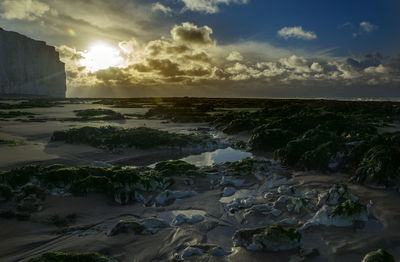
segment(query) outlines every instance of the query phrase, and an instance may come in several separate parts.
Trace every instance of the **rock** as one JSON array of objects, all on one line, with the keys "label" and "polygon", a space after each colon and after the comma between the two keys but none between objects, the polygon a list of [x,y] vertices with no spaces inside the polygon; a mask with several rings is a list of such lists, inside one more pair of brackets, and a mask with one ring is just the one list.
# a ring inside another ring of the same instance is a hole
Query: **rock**
[{"label": "rock", "polygon": [[383,249],[378,249],[380,250],[373,251],[369,253],[363,258],[362,262],[395,262],[395,260],[393,256]]},{"label": "rock", "polygon": [[143,219],[138,223],[147,228],[151,231],[152,234],[157,233],[160,229],[165,228],[169,226],[167,222],[161,219],[155,218],[150,218],[146,219]]},{"label": "rock", "polygon": [[183,214],[179,214],[173,219],[172,224],[172,225],[177,226],[178,226],[186,222],[187,222],[188,218]]},{"label": "rock", "polygon": [[274,251],[289,250],[296,249],[300,247],[301,235],[297,229],[289,227],[283,227],[279,225],[271,225],[266,228],[262,233],[257,234],[253,236],[253,242],[256,244],[261,244],[263,251]]},{"label": "rock", "polygon": [[260,212],[270,212],[274,209],[272,205],[268,203],[264,203],[266,204],[260,204],[252,206],[252,208],[250,209]]},{"label": "rock", "polygon": [[172,191],[172,192],[176,199],[185,198],[195,196],[198,194],[196,191],[192,190],[187,190],[189,191]]},{"label": "rock", "polygon": [[270,213],[276,217],[280,216],[282,213],[282,211],[278,209],[273,209]]},{"label": "rock", "polygon": [[277,201],[275,202],[279,203],[283,203],[283,204],[287,202],[288,201],[288,197],[285,195],[281,196],[277,199]]},{"label": "rock", "polygon": [[159,205],[163,206],[164,205],[170,204],[174,202],[176,198],[174,193],[172,191],[168,190],[165,191],[156,196],[155,201],[156,204]]},{"label": "rock", "polygon": [[232,177],[224,176],[223,176],[220,182],[221,187],[222,186],[226,186],[230,185],[235,187],[239,187],[243,185],[245,181],[244,179],[237,179]]},{"label": "rock", "polygon": [[223,248],[219,247],[215,247],[215,248],[210,249],[208,253],[212,256],[217,256],[215,257],[224,256],[229,254],[232,252],[225,251]]},{"label": "rock", "polygon": [[193,247],[187,247],[183,252],[181,257],[184,259],[192,256],[199,255],[203,255],[204,251],[202,249]]},{"label": "rock", "polygon": [[241,229],[235,232],[233,239],[233,246],[242,246],[249,250],[279,251],[284,250],[290,250],[295,249],[300,247],[301,235],[295,228],[287,227],[283,227],[279,225],[271,225],[265,228],[245,229]]},{"label": "rock", "polygon": [[203,215],[198,215],[200,214],[194,215],[189,218],[185,215],[183,214],[179,214],[172,220],[171,224],[175,226],[177,226],[181,225],[185,223],[193,224],[198,223],[204,220],[205,219]]},{"label": "rock", "polygon": [[223,193],[222,197],[223,196],[224,197],[228,197],[233,195],[237,190],[236,188],[230,187],[225,187]]},{"label": "rock", "polygon": [[204,220],[205,219],[204,216],[200,215],[194,215],[189,219],[188,218],[187,223],[192,224],[198,223]]},{"label": "rock", "polygon": [[242,246],[247,248],[248,246],[252,244],[253,240],[253,235],[263,232],[263,230],[266,228],[262,227],[260,228],[244,228],[237,230],[234,234],[233,239],[232,237],[233,242],[233,246],[236,247]]},{"label": "rock", "polygon": [[347,185],[343,184],[335,184],[329,189],[327,197],[326,202],[328,205],[335,205],[339,203],[343,202],[349,198],[348,188]]},{"label": "rock", "polygon": [[268,192],[264,194],[264,198],[272,198],[276,195],[272,192]]},{"label": "rock", "polygon": [[132,232],[136,234],[151,234],[151,230],[150,230],[145,226],[137,222],[133,221],[121,220],[116,224],[108,234],[108,236],[114,236],[123,233],[130,233]]},{"label": "rock", "polygon": [[33,212],[37,212],[42,210],[43,208],[43,204],[42,200],[41,200],[36,197],[32,195],[31,195],[29,196],[28,196],[23,199],[18,203],[17,208],[20,211]]},{"label": "rock", "polygon": [[282,220],[278,223],[282,224],[295,225],[299,224],[297,223],[299,222],[295,219],[293,218],[286,218]]},{"label": "rock", "polygon": [[2,44],[0,50],[0,94],[23,95],[28,95],[47,96],[64,98],[66,91],[66,77],[64,65],[59,59],[59,55],[53,46],[48,46],[44,41],[37,41],[17,33],[6,31],[0,28],[0,43]]},{"label": "rock", "polygon": [[301,231],[313,225],[319,225],[332,226],[343,227],[352,226],[355,221],[368,221],[368,215],[369,213],[366,207],[358,202],[352,202],[351,200],[347,200],[341,204],[339,204],[333,208],[329,207],[328,205],[324,205],[312,218],[301,227]]}]

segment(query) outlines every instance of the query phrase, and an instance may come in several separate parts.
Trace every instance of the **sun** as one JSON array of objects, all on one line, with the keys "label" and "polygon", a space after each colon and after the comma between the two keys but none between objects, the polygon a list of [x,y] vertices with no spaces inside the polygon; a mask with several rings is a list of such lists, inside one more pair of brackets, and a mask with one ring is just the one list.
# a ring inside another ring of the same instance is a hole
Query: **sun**
[{"label": "sun", "polygon": [[118,66],[123,60],[120,54],[119,50],[105,44],[97,44],[90,47],[88,51],[81,52],[82,58],[79,63],[83,66],[85,66],[88,71],[97,71],[102,69],[106,69],[110,67]]}]

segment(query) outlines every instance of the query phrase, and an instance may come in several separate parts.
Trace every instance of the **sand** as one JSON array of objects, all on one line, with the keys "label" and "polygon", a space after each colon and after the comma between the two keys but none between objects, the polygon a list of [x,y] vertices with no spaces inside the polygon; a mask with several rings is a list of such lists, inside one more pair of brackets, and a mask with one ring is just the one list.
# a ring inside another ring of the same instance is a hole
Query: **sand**
[{"label": "sand", "polygon": [[[19,221],[11,219],[0,219],[0,260],[5,262],[12,261],[26,261],[47,251],[99,252],[121,262],[144,261],[170,261],[176,253],[180,254],[186,246],[204,244],[217,245],[233,253],[223,257],[214,257],[207,255],[190,257],[184,261],[266,261],[287,262],[298,251],[276,252],[261,252],[249,251],[244,248],[232,246],[232,236],[237,229],[248,227],[265,226],[283,219],[296,216],[281,207],[283,213],[278,217],[256,214],[245,216],[246,208],[232,215],[225,206],[231,199],[222,198],[223,187],[216,188],[214,184],[222,177],[218,174],[201,177],[191,177],[194,185],[187,185],[184,178],[177,179],[171,190],[194,190],[199,194],[186,198],[182,198],[167,206],[145,206],[141,203],[123,206],[113,202],[104,195],[90,194],[85,197],[63,196],[48,196],[45,201],[43,210],[33,214],[31,221]],[[298,172],[288,169],[280,169],[274,164],[266,164],[270,172],[288,178],[284,185],[293,185],[305,192],[313,189],[326,190],[333,184],[341,182],[347,183],[351,192],[359,197],[364,202],[373,201],[370,218],[366,224],[358,227],[344,228],[318,226],[307,230],[303,235],[302,248],[318,248],[320,255],[307,261],[318,261],[359,262],[367,252],[384,247],[398,259],[400,258],[400,193],[385,189],[374,189],[359,185],[348,184],[347,174],[330,174],[314,172]],[[101,161],[113,164],[132,165],[148,165],[159,160],[183,157],[195,152],[173,152],[166,150],[129,150],[121,152],[112,152],[85,145],[69,145],[62,143],[48,143],[53,131],[86,125],[97,126],[108,124],[129,127],[145,126],[175,132],[192,132],[194,128],[207,126],[203,124],[183,124],[169,123],[159,120],[142,120],[130,119],[125,121],[93,122],[71,122],[57,121],[37,122],[1,121],[0,136],[25,140],[30,144],[14,147],[0,146],[0,169],[7,169],[29,163],[64,163],[72,165],[90,164],[94,161]],[[106,234],[121,220],[138,220],[148,218],[164,218],[169,224],[175,215],[180,213],[188,215],[199,214],[204,215],[204,220],[198,223],[167,227],[152,235],[137,235],[130,233],[110,237]],[[89,226],[88,230],[75,234],[56,234],[57,227],[46,222],[46,218],[53,214],[63,215],[76,214],[77,220],[72,226]],[[99,108],[99,105],[81,104],[73,104],[60,107],[23,110],[39,113],[48,118],[73,117],[72,110],[87,108]],[[244,184],[237,187],[238,191],[236,196],[248,196],[260,190],[264,173],[244,177]],[[113,109],[126,113],[144,113],[146,109]],[[229,137],[215,133],[216,137],[228,139]],[[260,195],[256,195],[257,201],[266,201]],[[0,209],[8,207],[4,203],[0,203]]]}]

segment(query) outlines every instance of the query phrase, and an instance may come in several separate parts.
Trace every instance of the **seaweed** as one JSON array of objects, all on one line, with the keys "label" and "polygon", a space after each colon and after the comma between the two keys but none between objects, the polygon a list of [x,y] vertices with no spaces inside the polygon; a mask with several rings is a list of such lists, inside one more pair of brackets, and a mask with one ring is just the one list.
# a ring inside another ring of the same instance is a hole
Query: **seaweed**
[{"label": "seaweed", "polygon": [[75,128],[63,131],[55,131],[51,137],[51,141],[64,141],[67,143],[79,143],[88,144],[97,147],[105,147],[110,149],[117,148],[127,148],[134,147],[140,149],[146,149],[163,146],[183,147],[188,145],[202,143],[210,139],[207,135],[183,134],[177,134],[144,127],[126,129],[109,126],[97,128],[95,127],[89,127]]},{"label": "seaweed", "polygon": [[358,201],[347,200],[337,205],[332,209],[331,214],[332,217],[338,216],[343,217],[348,217],[359,214],[366,211],[367,210],[365,206],[366,205],[363,205]]},{"label": "seaweed", "polygon": [[166,176],[179,176],[187,174],[187,173],[192,171],[196,171],[199,169],[194,165],[190,164],[182,160],[173,160],[169,161],[165,161],[157,163],[154,170],[158,171],[161,175]]}]

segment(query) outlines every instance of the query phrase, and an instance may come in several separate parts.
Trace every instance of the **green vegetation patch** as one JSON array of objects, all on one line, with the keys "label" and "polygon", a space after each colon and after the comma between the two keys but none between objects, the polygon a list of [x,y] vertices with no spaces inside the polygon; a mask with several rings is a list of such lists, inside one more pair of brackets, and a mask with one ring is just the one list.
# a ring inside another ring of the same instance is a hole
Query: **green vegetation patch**
[{"label": "green vegetation patch", "polygon": [[36,115],[36,114],[29,112],[17,111],[1,112],[0,110],[0,118],[12,118],[24,116],[31,116]]},{"label": "green vegetation patch", "polygon": [[362,262],[395,262],[395,260],[393,256],[385,250],[383,249],[378,249],[378,250],[370,252],[363,258]]},{"label": "green vegetation patch", "polygon": [[108,126],[99,128],[93,127],[89,127],[75,128],[63,131],[55,131],[51,137],[51,141],[64,141],[67,143],[79,143],[88,144],[97,147],[105,147],[110,149],[117,148],[129,148],[134,147],[140,149],[146,149],[164,146],[171,147],[180,147],[187,146],[191,144],[196,144],[203,143],[210,140],[210,137],[206,135],[194,134],[178,134],[144,127],[125,129],[116,127]]},{"label": "green vegetation patch", "polygon": [[366,212],[366,206],[362,204],[358,201],[347,200],[335,206],[331,212],[331,216],[335,217],[336,216],[345,217],[349,217],[354,215],[358,215],[363,212]]},{"label": "green vegetation patch", "polygon": [[154,169],[164,176],[179,176],[187,174],[188,172],[192,172],[198,171],[198,167],[192,164],[186,162],[182,160],[173,160],[169,161],[165,161],[157,163]]}]

